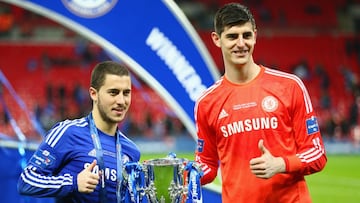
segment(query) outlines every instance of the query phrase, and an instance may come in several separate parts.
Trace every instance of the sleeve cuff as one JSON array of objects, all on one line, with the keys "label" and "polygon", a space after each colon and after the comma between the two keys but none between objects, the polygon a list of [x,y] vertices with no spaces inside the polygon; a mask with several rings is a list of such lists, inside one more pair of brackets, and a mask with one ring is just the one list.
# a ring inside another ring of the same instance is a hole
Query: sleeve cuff
[{"label": "sleeve cuff", "polygon": [[300,170],[302,166],[302,164],[299,158],[295,155],[293,156],[283,157],[283,158],[285,162],[286,168],[286,172],[295,172]]},{"label": "sleeve cuff", "polygon": [[72,188],[73,186],[72,191],[74,192],[78,192],[77,177],[77,175],[73,176],[73,183]]}]

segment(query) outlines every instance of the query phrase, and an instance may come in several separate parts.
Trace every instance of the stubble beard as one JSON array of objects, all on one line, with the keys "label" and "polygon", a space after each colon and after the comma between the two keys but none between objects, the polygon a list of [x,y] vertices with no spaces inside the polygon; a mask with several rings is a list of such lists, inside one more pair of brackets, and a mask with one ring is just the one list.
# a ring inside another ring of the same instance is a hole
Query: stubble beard
[{"label": "stubble beard", "polygon": [[[105,122],[111,124],[118,124],[120,121],[115,120],[110,117],[106,112],[105,108],[102,104],[101,100],[99,98],[97,106],[101,119]],[[109,114],[111,113],[110,111]]]}]

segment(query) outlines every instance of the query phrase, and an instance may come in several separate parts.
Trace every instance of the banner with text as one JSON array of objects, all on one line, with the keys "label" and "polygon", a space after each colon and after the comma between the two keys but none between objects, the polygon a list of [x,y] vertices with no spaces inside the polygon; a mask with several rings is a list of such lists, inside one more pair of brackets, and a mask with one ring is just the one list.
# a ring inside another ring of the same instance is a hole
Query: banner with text
[{"label": "banner with text", "polygon": [[80,34],[100,46],[109,53],[113,59],[124,63],[139,77],[155,90],[173,110],[194,138],[196,138],[196,133],[193,114],[195,101],[203,91],[219,78],[219,73],[208,51],[195,30],[179,7],[171,0],[96,0],[92,1],[78,0],[45,1],[41,0],[2,0],[32,11],[51,19]]}]

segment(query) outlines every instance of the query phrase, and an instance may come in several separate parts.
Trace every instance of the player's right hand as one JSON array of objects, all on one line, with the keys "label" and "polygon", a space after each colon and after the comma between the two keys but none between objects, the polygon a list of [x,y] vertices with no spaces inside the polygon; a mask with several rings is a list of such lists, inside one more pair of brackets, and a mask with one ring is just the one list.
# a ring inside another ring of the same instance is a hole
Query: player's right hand
[{"label": "player's right hand", "polygon": [[97,163],[95,159],[89,166],[83,170],[78,174],[77,179],[78,191],[81,193],[92,193],[95,189],[96,187],[99,182],[100,178],[99,174],[96,174],[92,173],[92,171],[96,165]]},{"label": "player's right hand", "polygon": [[273,156],[269,150],[264,146],[264,142],[261,138],[258,143],[258,147],[262,154],[260,157],[257,157],[250,160],[250,166],[251,172],[259,178],[267,179],[272,177],[276,174],[285,172],[285,163],[283,159],[284,158]]}]

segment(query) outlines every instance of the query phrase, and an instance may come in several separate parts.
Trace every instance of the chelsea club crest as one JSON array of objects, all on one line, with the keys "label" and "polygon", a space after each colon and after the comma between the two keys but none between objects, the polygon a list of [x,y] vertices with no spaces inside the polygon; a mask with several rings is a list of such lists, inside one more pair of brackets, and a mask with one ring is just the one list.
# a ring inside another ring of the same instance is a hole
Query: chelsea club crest
[{"label": "chelsea club crest", "polygon": [[76,15],[81,17],[88,18],[95,18],[103,15],[110,11],[114,6],[117,2],[117,0],[66,0],[62,0],[62,1],[66,8]]}]

